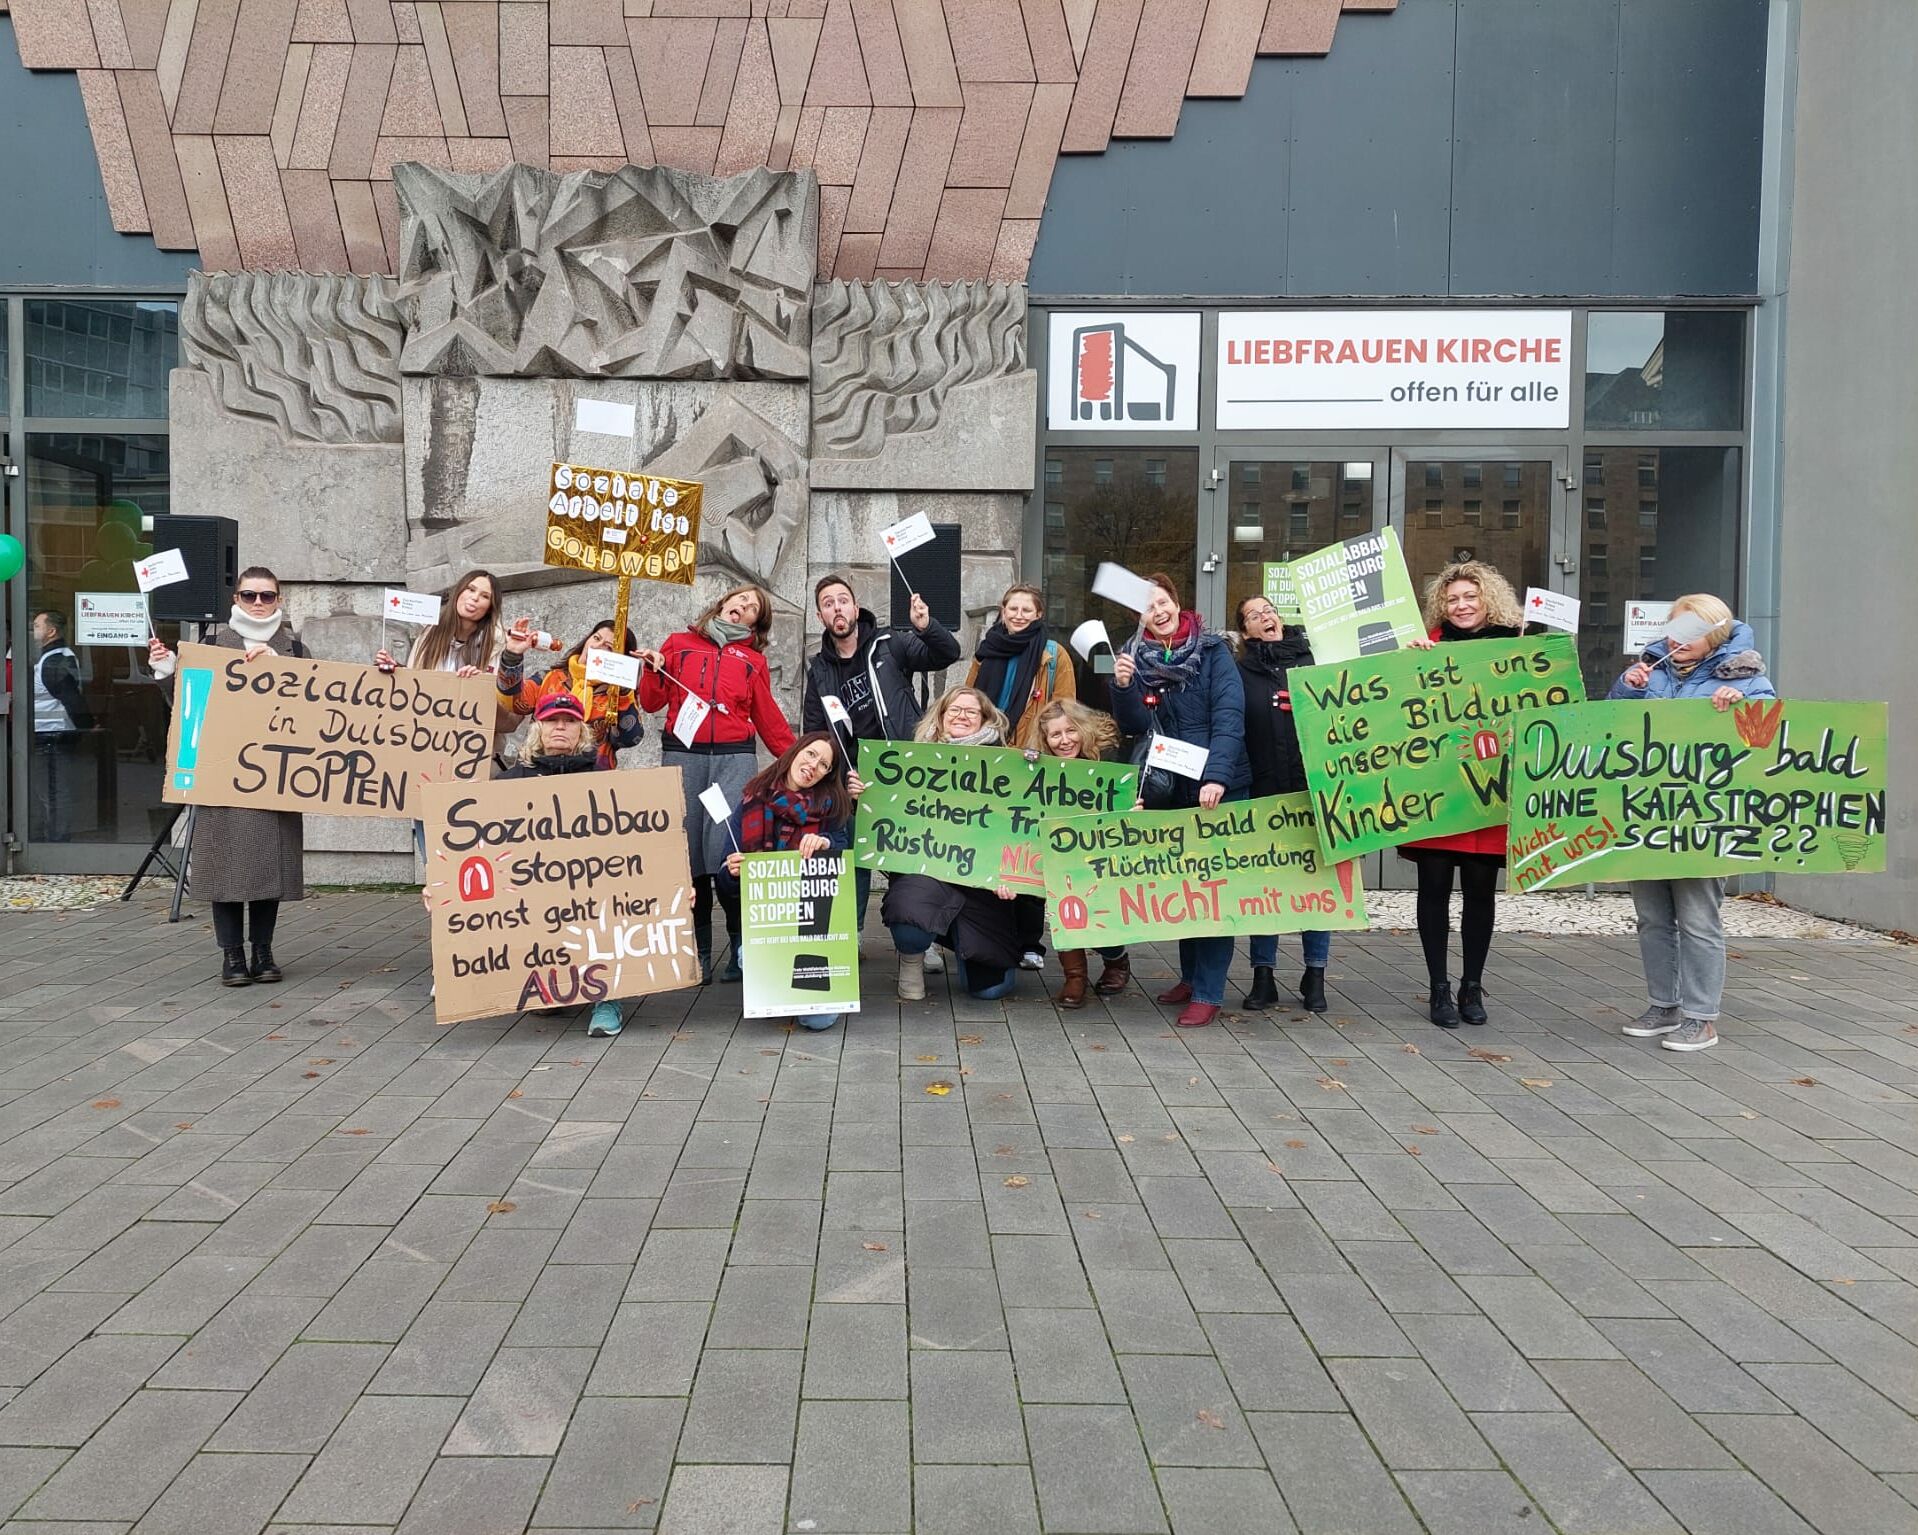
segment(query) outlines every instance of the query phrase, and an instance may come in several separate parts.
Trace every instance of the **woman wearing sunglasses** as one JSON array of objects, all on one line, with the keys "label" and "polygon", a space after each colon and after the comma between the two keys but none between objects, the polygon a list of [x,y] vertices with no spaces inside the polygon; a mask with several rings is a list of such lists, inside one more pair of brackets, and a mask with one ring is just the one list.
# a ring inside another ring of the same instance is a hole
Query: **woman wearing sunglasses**
[{"label": "woman wearing sunglasses", "polygon": [[[193,893],[210,901],[217,944],[224,955],[220,981],[226,986],[280,982],[283,973],[273,957],[272,944],[280,902],[303,899],[303,816],[295,812],[203,805],[195,808],[191,856]],[[220,627],[207,643],[241,651],[249,662],[269,653],[300,658],[308,654],[282,613],[280,583],[270,570],[255,565],[240,573],[228,623]],[[171,697],[177,654],[155,638],[150,641],[150,664]]]}]

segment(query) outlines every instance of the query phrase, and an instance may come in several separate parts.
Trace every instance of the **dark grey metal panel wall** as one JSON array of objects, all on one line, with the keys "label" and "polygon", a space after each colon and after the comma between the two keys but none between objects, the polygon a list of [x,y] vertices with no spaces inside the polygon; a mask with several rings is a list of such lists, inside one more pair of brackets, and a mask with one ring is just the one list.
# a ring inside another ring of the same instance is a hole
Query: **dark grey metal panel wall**
[{"label": "dark grey metal panel wall", "polygon": [[71,72],[29,72],[21,66],[10,18],[0,14],[0,218],[0,285],[75,285],[166,290],[183,286],[187,272],[199,263],[194,253],[160,252],[148,235],[122,235],[113,231],[77,80]]},{"label": "dark grey metal panel wall", "polygon": [[1395,14],[1346,13],[1328,58],[1258,60],[1245,100],[1188,102],[1172,141],[1113,143],[1105,154],[1060,159],[1029,277],[1035,295],[1074,293],[1472,296],[1476,295],[1745,294],[1756,286],[1767,0],[1404,0]]}]

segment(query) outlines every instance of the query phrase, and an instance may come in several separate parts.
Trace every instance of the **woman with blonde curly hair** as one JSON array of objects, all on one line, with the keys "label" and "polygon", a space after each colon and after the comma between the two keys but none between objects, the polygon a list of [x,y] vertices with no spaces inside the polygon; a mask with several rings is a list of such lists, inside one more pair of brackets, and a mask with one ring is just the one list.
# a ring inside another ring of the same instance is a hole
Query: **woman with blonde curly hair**
[{"label": "woman with blonde curly hair", "polygon": [[[1096,761],[1119,757],[1121,738],[1115,721],[1105,713],[1088,708],[1073,699],[1059,698],[1046,703],[1035,719],[1044,753],[1055,757]],[[1079,1009],[1086,1004],[1089,969],[1085,950],[1060,949],[1058,954],[1065,981],[1054,999],[1062,1008]],[[1100,947],[1103,969],[1091,992],[1105,998],[1126,991],[1131,973],[1126,946]],[[1044,922],[1044,902],[1039,903],[1039,921]]]},{"label": "woman with blonde curly hair", "polygon": [[[1506,825],[1406,843],[1397,852],[1418,866],[1417,926],[1430,978],[1429,1015],[1432,1024],[1448,1029],[1487,1022],[1482,983],[1494,928],[1497,878],[1506,861]],[[1423,611],[1430,630],[1426,645],[1488,639],[1514,639],[1523,633],[1523,610],[1513,587],[1495,567],[1475,559],[1448,564],[1427,586]],[[1463,967],[1455,1001],[1448,971],[1449,910],[1455,872],[1463,903],[1460,928]]]}]

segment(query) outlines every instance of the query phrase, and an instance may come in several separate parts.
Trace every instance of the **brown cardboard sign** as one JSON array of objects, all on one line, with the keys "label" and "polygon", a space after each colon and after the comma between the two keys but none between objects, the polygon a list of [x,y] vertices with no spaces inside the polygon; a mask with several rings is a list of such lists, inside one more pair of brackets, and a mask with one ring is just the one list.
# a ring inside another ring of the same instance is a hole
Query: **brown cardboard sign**
[{"label": "brown cardboard sign", "polygon": [[598,573],[691,586],[695,576],[702,493],[700,483],[556,462],[550,471],[544,564]]},{"label": "brown cardboard sign", "polygon": [[418,817],[418,789],[423,782],[477,783],[491,774],[492,732],[497,705],[496,684],[488,674],[461,680],[453,674],[403,669],[388,674],[370,666],[269,654],[248,661],[240,650],[188,643],[179,650],[163,797],[167,802],[398,819]]},{"label": "brown cardboard sign", "polygon": [[698,985],[700,970],[692,925],[692,896],[680,769],[657,768],[533,777],[469,785],[430,783],[421,795],[428,858],[424,897],[430,915],[436,1015],[444,1023],[645,995]]}]

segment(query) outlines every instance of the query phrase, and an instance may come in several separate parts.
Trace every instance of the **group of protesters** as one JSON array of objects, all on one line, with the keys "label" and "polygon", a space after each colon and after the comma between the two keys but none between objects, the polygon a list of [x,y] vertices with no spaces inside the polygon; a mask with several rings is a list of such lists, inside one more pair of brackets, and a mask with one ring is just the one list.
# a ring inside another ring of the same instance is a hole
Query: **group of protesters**
[{"label": "group of protesters", "polygon": [[[1048,631],[1042,590],[1022,582],[1007,589],[962,681],[923,704],[914,680],[943,674],[962,660],[960,642],[914,593],[905,625],[882,626],[842,574],[823,577],[812,592],[822,634],[805,667],[797,736],[772,691],[772,597],[750,582],[728,589],[686,628],[648,649],[603,619],[540,675],[529,675],[528,654],[551,643],[527,617],[504,623],[496,577],[480,569],[461,576],[404,660],[382,648],[376,665],[496,677],[499,710],[495,746],[503,752],[528,716],[531,724],[498,776],[515,777],[616,770],[619,752],[642,739],[646,714],[662,714],[661,761],[681,771],[701,985],[741,981],[740,855],[845,850],[859,794],[858,743],[884,740],[1009,747],[1066,758],[1133,760],[1155,733],[1204,750],[1201,779],[1142,768],[1137,808],[1168,811],[1306,790],[1288,673],[1314,663],[1308,636],[1261,595],[1244,598],[1223,634],[1183,603],[1175,578],[1155,572],[1136,633],[1116,647],[1102,688],[1109,711],[1082,702],[1072,652]],[[899,1000],[917,1002],[949,952],[960,987],[981,1000],[1003,997],[1046,962],[1044,898],[892,873],[880,911],[896,950]],[[195,829],[193,882],[210,903],[226,986],[281,980],[272,945],[279,903],[304,896],[302,817],[283,811],[206,806]],[[1506,842],[1504,825],[1400,846],[1417,871],[1417,928],[1428,972],[1427,1015],[1441,1029],[1487,1022],[1485,979]],[[1724,972],[1721,878],[1633,881],[1650,1007],[1622,1031],[1686,1051],[1713,1045]],[[1750,632],[1717,597],[1694,594],[1672,605],[1693,620],[1652,644],[1613,684],[1612,698],[1708,696],[1721,711],[1741,698],[1774,696]],[[1491,565],[1469,560],[1448,565],[1427,586],[1421,647],[1521,636],[1525,621],[1512,585]],[[256,565],[239,575],[230,619],[210,640],[245,655],[303,656],[272,571]],[[1184,1028],[1208,1026],[1224,1006],[1236,940],[1227,936],[1180,940],[1178,980],[1157,995]],[[1127,992],[1133,979],[1127,950],[1103,947],[1095,980],[1085,950],[1060,950],[1057,1005],[1070,1010]],[[1277,935],[1248,938],[1251,979],[1240,1006],[1257,1011],[1279,1005]],[[1304,931],[1297,998],[1307,1011],[1326,1012],[1330,934]],[[588,660],[602,650],[642,662],[636,690],[591,679]],[[621,1003],[600,1001],[588,1032],[614,1036],[623,1024]],[[1449,963],[1453,887],[1462,895],[1457,990]],[[734,811],[729,825],[705,814],[700,795],[717,785]],[[170,686],[177,657],[156,638],[150,656],[155,674]],[[860,927],[870,906],[871,870],[854,871]],[[798,1020],[816,1029],[838,1022],[833,1016]]]}]

